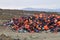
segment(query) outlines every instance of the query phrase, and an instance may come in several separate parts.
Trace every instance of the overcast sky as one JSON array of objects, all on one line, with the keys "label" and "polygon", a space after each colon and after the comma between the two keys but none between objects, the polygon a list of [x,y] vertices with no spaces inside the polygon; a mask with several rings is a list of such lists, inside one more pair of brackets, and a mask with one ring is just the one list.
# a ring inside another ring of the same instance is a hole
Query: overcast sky
[{"label": "overcast sky", "polygon": [[8,8],[12,9],[16,9],[29,8],[47,8],[52,9],[56,9],[60,8],[60,0],[0,0],[0,8],[6,8],[10,9]]}]

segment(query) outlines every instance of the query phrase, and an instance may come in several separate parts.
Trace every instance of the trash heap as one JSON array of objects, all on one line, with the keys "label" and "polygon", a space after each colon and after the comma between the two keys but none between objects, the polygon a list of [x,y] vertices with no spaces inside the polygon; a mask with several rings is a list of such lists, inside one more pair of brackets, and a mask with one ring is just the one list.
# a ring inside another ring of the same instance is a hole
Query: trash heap
[{"label": "trash heap", "polygon": [[7,23],[5,24],[8,25],[10,27],[12,28],[10,29],[20,32],[39,32],[46,31],[46,33],[49,29],[50,32],[59,32],[60,30],[60,15],[54,14],[35,14],[31,16],[22,16],[18,18],[14,17]]}]

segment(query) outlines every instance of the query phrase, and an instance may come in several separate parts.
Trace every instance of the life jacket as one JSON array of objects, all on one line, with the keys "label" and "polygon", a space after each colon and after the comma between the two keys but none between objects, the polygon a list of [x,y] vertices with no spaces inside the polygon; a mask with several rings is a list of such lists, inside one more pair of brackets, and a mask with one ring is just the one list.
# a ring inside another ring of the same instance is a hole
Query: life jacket
[{"label": "life jacket", "polygon": [[18,26],[16,25],[15,24],[12,28],[16,30],[18,30]]},{"label": "life jacket", "polygon": [[24,24],[28,24],[28,20],[27,19],[24,23]]},{"label": "life jacket", "polygon": [[41,30],[41,27],[39,27],[38,30]]},{"label": "life jacket", "polygon": [[58,20],[57,25],[60,25],[60,21],[59,22]]},{"label": "life jacket", "polygon": [[38,28],[38,25],[35,27]]},{"label": "life jacket", "polygon": [[52,29],[50,28],[54,28],[54,26],[50,26],[49,28]]},{"label": "life jacket", "polygon": [[29,29],[29,25],[26,24],[25,27],[27,29]]},{"label": "life jacket", "polygon": [[57,18],[60,18],[60,16],[57,16]]},{"label": "life jacket", "polygon": [[34,30],[33,30],[29,33],[34,33]]},{"label": "life jacket", "polygon": [[19,18],[18,21],[20,22],[24,19],[21,18]]},{"label": "life jacket", "polygon": [[45,25],[44,28],[46,30],[48,30],[49,29],[47,25]]},{"label": "life jacket", "polygon": [[39,17],[42,18],[42,14],[40,14]]}]

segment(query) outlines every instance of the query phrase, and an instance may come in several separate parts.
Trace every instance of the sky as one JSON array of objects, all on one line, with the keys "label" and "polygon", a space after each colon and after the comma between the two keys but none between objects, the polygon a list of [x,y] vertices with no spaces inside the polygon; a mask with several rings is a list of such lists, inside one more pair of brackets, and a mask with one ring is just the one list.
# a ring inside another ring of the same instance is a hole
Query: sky
[{"label": "sky", "polygon": [[17,9],[30,8],[42,8],[55,9],[59,9],[60,7],[60,0],[0,0],[0,8],[7,9]]}]

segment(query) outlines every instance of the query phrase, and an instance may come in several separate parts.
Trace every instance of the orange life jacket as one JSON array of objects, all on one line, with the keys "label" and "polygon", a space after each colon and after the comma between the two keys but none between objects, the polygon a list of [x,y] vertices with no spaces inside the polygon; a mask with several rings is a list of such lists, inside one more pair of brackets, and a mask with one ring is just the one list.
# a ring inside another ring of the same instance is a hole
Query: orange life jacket
[{"label": "orange life jacket", "polygon": [[57,24],[60,25],[60,21],[58,21]]},{"label": "orange life jacket", "polygon": [[44,28],[46,30],[48,30],[49,29],[47,25],[45,25]]}]

